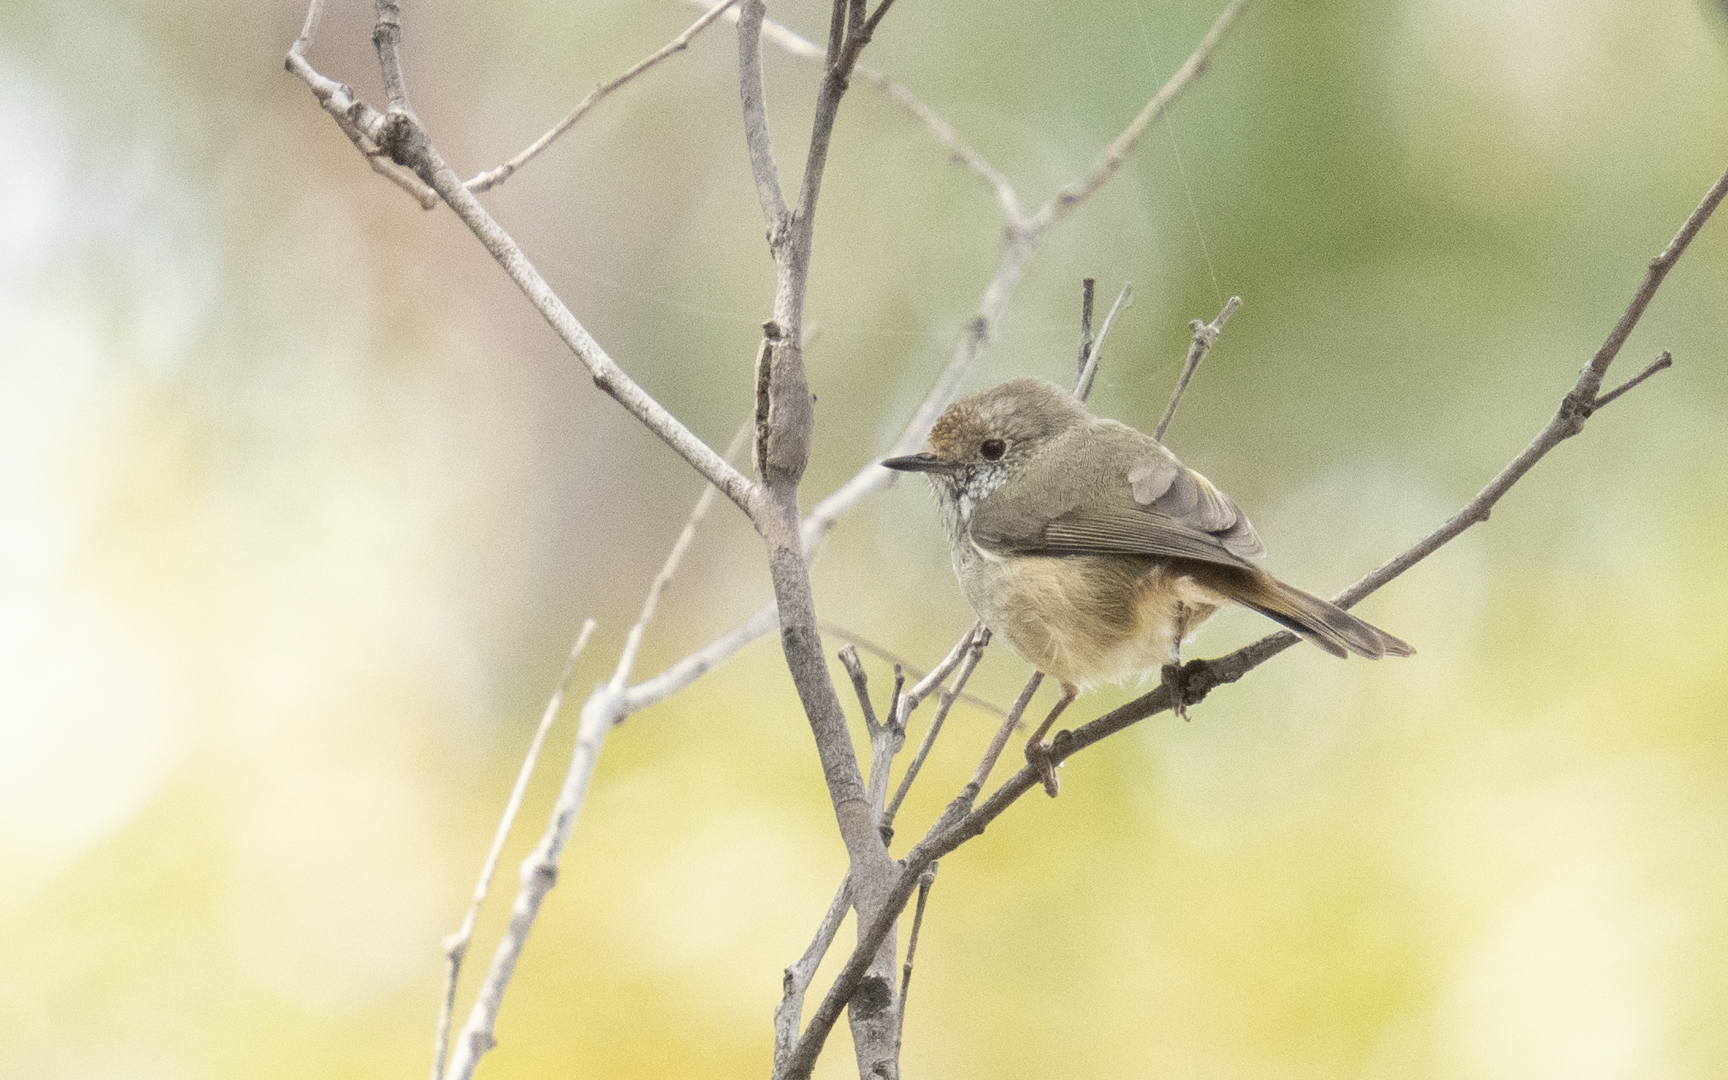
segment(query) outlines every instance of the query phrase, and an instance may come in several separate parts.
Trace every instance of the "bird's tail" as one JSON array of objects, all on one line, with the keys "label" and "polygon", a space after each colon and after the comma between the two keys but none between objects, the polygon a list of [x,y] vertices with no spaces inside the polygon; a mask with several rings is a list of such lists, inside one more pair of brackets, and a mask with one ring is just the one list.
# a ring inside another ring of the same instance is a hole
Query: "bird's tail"
[{"label": "bird's tail", "polygon": [[1328,601],[1291,586],[1258,569],[1238,569],[1219,566],[1219,580],[1205,582],[1238,603],[1257,611],[1336,656],[1345,657],[1349,651],[1373,660],[1388,655],[1407,656],[1416,652],[1408,643],[1351,614]]}]

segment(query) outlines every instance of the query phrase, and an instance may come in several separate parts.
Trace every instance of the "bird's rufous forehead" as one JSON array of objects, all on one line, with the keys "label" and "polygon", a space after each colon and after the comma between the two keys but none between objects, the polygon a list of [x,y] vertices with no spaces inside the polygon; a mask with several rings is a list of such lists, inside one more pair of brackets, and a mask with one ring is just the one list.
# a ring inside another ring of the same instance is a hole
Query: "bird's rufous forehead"
[{"label": "bird's rufous forehead", "polygon": [[941,456],[951,457],[973,452],[985,439],[998,438],[1013,441],[1032,439],[1053,434],[1085,416],[1085,410],[1071,396],[1047,383],[1031,379],[1017,379],[980,394],[959,400],[948,407],[932,428],[929,438],[930,449]]},{"label": "bird's rufous forehead", "polygon": [[966,399],[949,406],[938,419],[931,431],[928,440],[931,450],[943,457],[959,457],[965,449],[977,446],[989,436],[975,407],[975,399]]}]

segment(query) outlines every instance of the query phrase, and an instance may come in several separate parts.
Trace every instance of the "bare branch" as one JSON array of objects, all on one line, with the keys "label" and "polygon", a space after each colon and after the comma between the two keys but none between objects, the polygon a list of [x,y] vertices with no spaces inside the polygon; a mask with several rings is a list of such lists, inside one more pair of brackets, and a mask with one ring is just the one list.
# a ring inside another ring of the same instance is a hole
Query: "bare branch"
[{"label": "bare branch", "polygon": [[1619,352],[1667,274],[1714,211],[1728,193],[1728,173],[1724,173],[1707,192],[1700,204],[1686,220],[1671,241],[1649,265],[1644,279],[1632,300],[1588,366],[1575,391],[1580,401],[1593,403],[1608,368]]},{"label": "bare branch", "polygon": [[867,732],[873,736],[882,726],[878,720],[868,692],[867,675],[858,659],[856,647],[849,645],[840,650],[838,657],[853,683],[856,695],[859,701]]},{"label": "bare branch", "polygon": [[[846,628],[825,620],[820,627],[825,634],[842,638],[856,647],[909,673],[915,678],[921,679],[928,673],[891,650]],[[1005,710],[991,702],[968,692],[961,694],[959,700],[999,717],[1005,714]]]},{"label": "bare branch", "polygon": [[904,729],[894,724],[891,710],[889,723],[885,725],[879,722],[869,696],[867,676],[857,656],[856,647],[849,645],[839,651],[838,657],[849,676],[860,704],[872,752],[871,765],[867,786],[869,802],[874,813],[880,818],[885,798],[892,759],[904,742]]},{"label": "bare branch", "polygon": [[305,81],[316,99],[365,158],[372,169],[410,194],[425,209],[432,209],[437,203],[437,195],[410,170],[396,164],[381,150],[381,138],[385,125],[385,115],[355,98],[350,88],[317,72],[304,57],[314,40],[321,20],[323,0],[312,0],[300,35],[292,45],[285,59],[285,68]]},{"label": "bare branch", "polygon": [[865,80],[901,104],[926,125],[930,132],[950,154],[951,160],[968,168],[991,188],[1007,224],[1017,228],[1026,226],[1026,219],[1013,186],[999,170],[963,139],[947,121],[900,83],[879,70],[860,64],[854,68],[854,75]]},{"label": "bare branch", "polygon": [[898,1019],[899,1029],[903,1032],[906,1002],[909,992],[909,986],[914,966],[915,955],[927,902],[939,864],[933,861],[920,876],[918,896],[912,925],[909,935],[906,957],[903,965],[900,995],[900,1006]]},{"label": "bare branch", "polygon": [[[903,85],[879,70],[860,63],[854,65],[853,75],[865,80],[906,108],[929,128],[930,132],[949,152],[954,161],[967,167],[992,188],[1007,222],[1016,227],[1024,226],[1025,220],[1012,184],[990,162],[962,139],[950,124]],[[760,35],[792,56],[818,62],[826,60],[823,49],[785,26],[771,19],[764,19]],[[737,11],[727,11],[724,17],[735,23],[738,18]],[[695,6],[708,7],[706,0],[686,0]]]},{"label": "bare branch", "polygon": [[767,124],[760,42],[765,6],[760,0],[745,0],[737,18],[740,65],[740,81],[746,140],[754,179],[763,214],[770,224],[771,230],[784,227],[787,209],[779,180]]},{"label": "bare branch", "polygon": [[1076,387],[1080,386],[1085,377],[1094,342],[1093,323],[1095,300],[1095,279],[1087,276],[1082,283],[1082,312],[1080,345],[1078,351],[1076,371]]},{"label": "bare branch", "polygon": [[400,57],[401,26],[399,0],[375,0],[376,20],[373,33],[373,41],[378,58],[387,96],[388,112],[413,114],[408,99]]},{"label": "bare branch", "polygon": [[309,48],[316,36],[321,21],[324,0],[310,0],[307,14],[300,35],[290,47],[290,56],[302,56],[307,48]]},{"label": "bare branch", "polygon": [[826,954],[850,906],[849,882],[843,880],[811,943],[796,963],[785,969],[783,980],[783,997],[775,1012],[775,1043],[774,1058],[776,1073],[797,1044],[805,994],[821,960]]},{"label": "bare branch", "polygon": [[1119,312],[1132,304],[1132,283],[1125,283],[1102,324],[1096,340],[1087,351],[1085,363],[1082,368],[1074,392],[1076,397],[1083,402],[1089,397],[1096,371],[1106,338]]},{"label": "bare branch", "polygon": [[[972,784],[949,807],[927,835],[902,862],[901,870],[881,909],[865,928],[861,921],[858,943],[792,1050],[782,1055],[777,1045],[774,1080],[804,1080],[809,1077],[826,1038],[846,1003],[851,999],[877,951],[882,946],[909,897],[913,883],[922,881],[924,873],[940,855],[952,850],[969,837],[952,835],[957,824],[968,820],[972,797],[981,782],[976,775]],[[1035,672],[995,741],[997,755],[1040,682],[1043,674]],[[938,843],[951,839],[952,843],[942,851],[933,853]],[[980,766],[980,774],[988,776],[989,764]],[[994,761],[994,754],[986,754],[987,763]],[[1035,771],[1027,768],[1016,779]]]},{"label": "bare branch", "polygon": [[899,700],[896,713],[891,722],[903,728],[912,710],[942,684],[946,679],[965,659],[984,627],[976,621],[962,636],[934,669],[922,677]]},{"label": "bare branch", "polygon": [[[945,722],[946,717],[981,659],[983,651],[990,641],[991,632],[978,622],[961,643],[967,646],[964,663],[960,666],[952,686],[945,691],[930,727],[913,760],[909,765],[893,798],[888,804],[882,816],[882,827],[886,837],[891,836],[894,819],[900,806],[918,775]],[[903,707],[902,712],[908,715],[914,706]],[[906,720],[902,719],[898,726],[904,733]]]},{"label": "bare branch", "polygon": [[[585,728],[578,736],[578,749],[570,768],[586,770],[581,777],[568,775],[554,819],[564,830],[561,835],[543,837],[541,847],[547,854],[529,871],[525,862],[523,884],[513,910],[510,934],[514,948],[507,952],[502,942],[488,977],[487,987],[497,986],[483,1014],[478,1001],[463,1034],[473,1062],[491,1046],[491,1031],[518,954],[535,922],[539,903],[555,879],[561,851],[580,809],[605,736]],[[695,530],[711,506],[717,488],[705,485],[664,563],[649,587],[639,619],[631,628],[611,680],[594,691],[583,710],[584,724],[597,724],[608,715],[613,725],[628,715],[623,705],[625,684],[644,635],[655,614],[660,596],[677,570],[694,537]],[[489,882],[509,824],[519,807],[527,777],[569,679],[568,665],[513,795],[481,882]],[[459,935],[460,949],[451,951],[451,974],[439,1031],[436,1080],[441,1080],[457,967],[469,941],[484,891],[483,887]],[[739,452],[750,429],[747,424],[736,433],[727,452],[728,459]],[[590,619],[571,656],[572,665],[594,625]]]},{"label": "bare branch", "polygon": [[1248,5],[1249,0],[1230,0],[1196,48],[1172,76],[1126,128],[1106,149],[1102,157],[1085,176],[1065,186],[1029,220],[1028,227],[1034,231],[1042,231],[1070,214],[1109,180],[1133,153],[1148,126],[1159,118],[1190,83],[1203,74],[1213,51],[1224,34]]},{"label": "bare branch", "polygon": [[678,661],[656,675],[631,688],[624,696],[622,706],[629,715],[638,712],[679,692],[734,655],[745,646],[775,629],[779,623],[776,605],[771,601],[733,629],[702,648]]},{"label": "bare branch", "polygon": [[[1390,582],[1475,524],[1486,521],[1497,502],[1557,445],[1581,431],[1586,421],[1606,400],[1595,396],[1607,367],[1649,303],[1657,287],[1728,192],[1728,175],[1725,171],[1659,257],[1653,260],[1634,298],[1591,363],[1582,370],[1573,388],[1563,397],[1554,418],[1465,507],[1424,538],[1334,597],[1336,604],[1347,609]],[[1190,703],[1216,686],[1231,683],[1296,642],[1295,635],[1280,631],[1216,660],[1192,662],[1184,667],[1185,694]],[[1170,708],[1169,691],[1163,686],[1073,731],[1057,735],[1051,757],[1058,762],[1141,719]],[[1620,389],[1606,396],[1607,401],[1666,366],[1659,360]],[[1029,788],[1035,780],[1035,770],[1027,768],[1009,784]]]},{"label": "bare branch", "polygon": [[757,486],[694,434],[625,373],[588,332],[513,240],[455,175],[428,140],[421,138],[415,144],[418,173],[429,181],[590,372],[596,385],[606,392],[755,520],[758,500]]},{"label": "bare branch", "polygon": [[[891,0],[884,0],[872,14],[852,3],[842,47],[824,78],[796,215],[789,217],[774,169],[760,89],[761,0],[746,0],[740,23],[741,85],[746,116],[761,116],[747,137],[756,171],[780,273],[774,322],[769,323],[763,373],[770,403],[768,426],[780,446],[778,454],[764,453],[764,484],[755,484],[729,465],[625,375],[561,302],[508,234],[494,222],[439,155],[410,108],[400,60],[401,28],[396,0],[379,0],[374,39],[389,98],[389,111],[380,115],[303,64],[309,32],[290,50],[289,67],[304,78],[348,133],[372,161],[385,158],[437,193],[462,219],[582,361],[600,386],[747,512],[768,546],[788,663],[817,739],[836,812],[855,870],[868,871],[852,884],[852,901],[871,923],[874,945],[864,967],[893,963],[892,916],[882,925],[883,895],[897,875],[873,829],[839,705],[821,653],[805,563],[822,533],[846,508],[891,477],[884,469],[868,467],[799,523],[796,488],[808,447],[808,395],[798,343],[814,213],[833,124],[849,73]],[[541,903],[552,883],[607,732],[632,698],[617,678],[584,705],[570,768],[541,842],[522,866],[523,886],[490,971],[454,1049],[449,1075],[467,1077],[490,1045],[499,1003]],[[1054,215],[1032,228],[1013,213],[1002,260],[953,356],[902,437],[914,447],[921,442],[992,331]],[[684,680],[729,652],[711,647],[677,667]],[[741,643],[774,621],[771,615],[722,640]],[[854,1012],[855,1041],[864,1048],[867,1035]],[[812,1043],[807,1032],[798,1049],[819,1048],[825,1029]],[[860,985],[855,977],[844,990],[847,1001]],[[896,1025],[889,1009],[889,1050]],[[307,24],[316,28],[316,3]],[[663,681],[652,692],[671,692]]]},{"label": "bare branch", "polygon": [[1598,410],[1637,386],[1655,374],[1672,366],[1672,358],[1670,352],[1664,351],[1655,360],[1642,371],[1614,390],[1597,398],[1594,403],[1594,408]]},{"label": "bare branch", "polygon": [[569,653],[553,694],[548,702],[520,769],[481,872],[471,904],[458,931],[445,939],[443,945],[448,965],[445,992],[438,1023],[431,1080],[443,1080],[454,1002],[461,966],[507,839],[525,796],[526,789],[549,731],[559,712],[572,675],[596,625],[595,619],[585,621]]},{"label": "bare branch", "polygon": [[1041,672],[1034,671],[1020,695],[1005,716],[1004,721],[993,738],[970,780],[956,801],[969,808],[987,781],[1011,734],[1020,724],[1025,711],[1040,685],[1043,677]]},{"label": "bare branch", "polygon": [[[899,730],[878,730],[872,747],[874,781],[866,788],[823,651],[809,578],[807,550],[799,516],[799,488],[809,457],[815,419],[800,340],[817,208],[833,129],[852,67],[892,0],[881,0],[874,16],[867,16],[863,0],[833,0],[833,36],[840,51],[830,53],[817,96],[807,153],[794,212],[786,214],[769,142],[762,81],[760,31],[765,9],[762,0],[744,0],[739,19],[740,82],[746,140],[776,270],[775,301],[757,360],[757,464],[763,496],[753,519],[764,541],[780,622],[782,651],[812,733],[839,831],[847,849],[851,898],[861,924],[873,918],[897,871],[875,824]],[[852,1035],[862,1074],[895,1075],[894,946],[890,927],[867,966],[870,989],[851,1010]]]},{"label": "bare branch", "polygon": [[1241,303],[1240,297],[1232,296],[1211,323],[1204,323],[1197,319],[1191,321],[1192,339],[1183,367],[1169,403],[1154,433],[1154,440],[1161,442],[1195,371],[1215,343],[1225,324]]},{"label": "bare branch", "polygon": [[722,0],[666,45],[614,78],[595,87],[561,121],[509,161],[477,175],[466,182],[466,186],[473,192],[483,192],[504,182],[516,171],[551,145],[604,98],[639,75],[686,48],[689,42],[740,1]]},{"label": "bare branch", "polygon": [[[712,506],[717,488],[710,484],[704,486],[659,572],[650,584],[639,618],[629,631],[609,686],[609,694],[622,697],[648,625],[654,617],[660,597],[676,572],[693,539],[697,528]],[[750,424],[744,424],[735,434],[725,454],[726,460],[730,461],[740,452],[750,431]]]},{"label": "bare branch", "polygon": [[589,698],[581,710],[576,741],[560,794],[538,844],[520,866],[520,888],[512,906],[510,922],[497,947],[485,979],[461,1031],[455,1041],[445,1080],[469,1080],[483,1055],[496,1045],[494,1030],[501,1003],[540,908],[557,879],[559,862],[585,800],[586,791],[606,737],[620,715],[617,698],[601,688]]},{"label": "bare branch", "polygon": [[[588,369],[597,384],[725,494],[754,521],[757,495],[756,485],[717,454],[625,374],[568,309],[506,231],[487,212],[443,160],[407,107],[399,60],[400,23],[395,0],[378,0],[379,20],[373,36],[392,96],[392,111],[378,119],[376,111],[353,100],[346,88],[321,77],[299,55],[310,38],[305,30],[291,48],[286,64],[304,78],[346,131],[359,130],[367,142],[389,154],[396,164],[409,170],[449,204]],[[307,26],[314,29],[316,11],[309,11]]]}]

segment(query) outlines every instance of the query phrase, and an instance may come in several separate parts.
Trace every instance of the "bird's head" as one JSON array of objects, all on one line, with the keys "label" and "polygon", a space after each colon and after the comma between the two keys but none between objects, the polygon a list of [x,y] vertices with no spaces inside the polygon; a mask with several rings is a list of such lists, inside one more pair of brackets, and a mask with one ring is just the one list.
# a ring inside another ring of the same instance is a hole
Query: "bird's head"
[{"label": "bird's head", "polygon": [[972,506],[990,495],[1011,479],[1056,438],[1090,416],[1073,396],[1047,383],[1031,379],[1017,379],[977,395],[956,401],[940,416],[930,432],[927,451],[883,461],[885,467],[902,471],[926,473],[943,502],[958,504],[965,518]]}]

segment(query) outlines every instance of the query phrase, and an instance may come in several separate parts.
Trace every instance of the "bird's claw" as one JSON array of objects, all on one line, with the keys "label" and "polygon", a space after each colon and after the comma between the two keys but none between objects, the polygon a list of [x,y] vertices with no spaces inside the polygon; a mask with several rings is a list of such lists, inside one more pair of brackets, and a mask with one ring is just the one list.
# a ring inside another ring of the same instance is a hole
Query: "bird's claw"
[{"label": "bird's claw", "polygon": [[1169,694],[1173,712],[1184,721],[1190,720],[1186,708],[1187,703],[1184,692],[1183,668],[1179,663],[1163,664],[1161,671],[1162,683]]},{"label": "bird's claw", "polygon": [[1054,798],[1058,795],[1059,781],[1055,771],[1055,766],[1051,759],[1051,744],[1042,742],[1028,742],[1025,748],[1025,755],[1028,762],[1035,770],[1048,796]]}]

